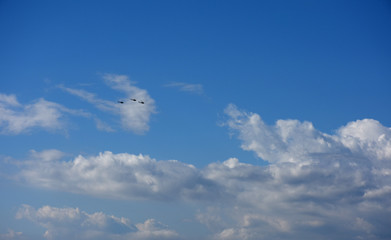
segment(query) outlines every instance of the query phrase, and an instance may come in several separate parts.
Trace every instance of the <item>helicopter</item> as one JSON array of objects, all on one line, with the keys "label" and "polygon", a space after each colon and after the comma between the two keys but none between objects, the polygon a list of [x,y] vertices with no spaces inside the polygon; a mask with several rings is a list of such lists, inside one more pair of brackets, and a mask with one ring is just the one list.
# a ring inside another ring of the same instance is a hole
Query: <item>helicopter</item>
[{"label": "helicopter", "polygon": [[[128,101],[131,100],[129,101],[137,102],[141,104],[145,104],[145,102],[141,100],[138,100],[134,98],[130,98]],[[118,100],[117,102],[121,104],[125,104],[123,103],[127,102],[127,100]]]}]

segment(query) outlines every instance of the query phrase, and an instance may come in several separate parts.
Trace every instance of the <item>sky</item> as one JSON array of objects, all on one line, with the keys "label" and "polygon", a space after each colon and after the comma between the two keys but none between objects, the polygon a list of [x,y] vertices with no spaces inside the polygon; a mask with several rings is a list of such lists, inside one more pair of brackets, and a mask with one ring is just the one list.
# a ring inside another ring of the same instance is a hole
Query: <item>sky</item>
[{"label": "sky", "polygon": [[2,0],[0,4],[0,228],[0,239],[58,240],[67,239],[133,239],[137,240],[168,239],[194,240],[267,239],[391,239],[391,3],[385,0],[365,1],[202,1],[16,1]]}]

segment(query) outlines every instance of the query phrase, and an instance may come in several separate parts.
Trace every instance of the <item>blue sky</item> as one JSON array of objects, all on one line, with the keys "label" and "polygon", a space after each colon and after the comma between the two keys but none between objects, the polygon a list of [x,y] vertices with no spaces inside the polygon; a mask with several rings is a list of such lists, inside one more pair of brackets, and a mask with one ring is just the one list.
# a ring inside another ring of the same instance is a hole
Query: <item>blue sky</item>
[{"label": "blue sky", "polygon": [[[49,1],[0,1],[0,188],[3,193],[0,202],[0,239],[195,239],[386,239],[390,238],[391,170],[391,94],[391,6],[389,1]],[[145,104],[134,102],[129,98],[141,99]]]}]

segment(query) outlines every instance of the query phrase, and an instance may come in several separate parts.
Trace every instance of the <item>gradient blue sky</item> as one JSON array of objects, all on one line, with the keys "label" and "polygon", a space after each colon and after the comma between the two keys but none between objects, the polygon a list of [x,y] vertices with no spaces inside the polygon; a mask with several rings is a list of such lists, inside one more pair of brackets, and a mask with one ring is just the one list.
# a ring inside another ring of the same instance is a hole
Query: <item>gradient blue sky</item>
[{"label": "gradient blue sky", "polygon": [[[391,163],[391,5],[389,1],[370,1],[0,1],[0,184],[2,195],[0,202],[0,239],[67,239],[77,236],[81,239],[244,239],[355,239],[361,237],[368,239],[389,239],[391,224],[381,219],[390,217]],[[145,101],[144,105],[130,102],[120,105],[116,100],[136,97]],[[344,184],[352,187],[334,189]],[[328,197],[316,195],[327,192]]]}]

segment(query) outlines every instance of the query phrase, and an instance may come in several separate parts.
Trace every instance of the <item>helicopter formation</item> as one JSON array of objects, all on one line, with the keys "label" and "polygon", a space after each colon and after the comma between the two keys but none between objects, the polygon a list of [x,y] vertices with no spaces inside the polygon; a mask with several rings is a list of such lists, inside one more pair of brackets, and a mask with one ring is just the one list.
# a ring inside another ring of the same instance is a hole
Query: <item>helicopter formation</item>
[{"label": "helicopter formation", "polygon": [[134,98],[130,98],[129,100],[119,100],[117,101],[118,103],[123,104],[128,101],[131,100],[129,101],[137,102],[141,104],[145,104],[145,102],[141,100],[138,100]]}]

